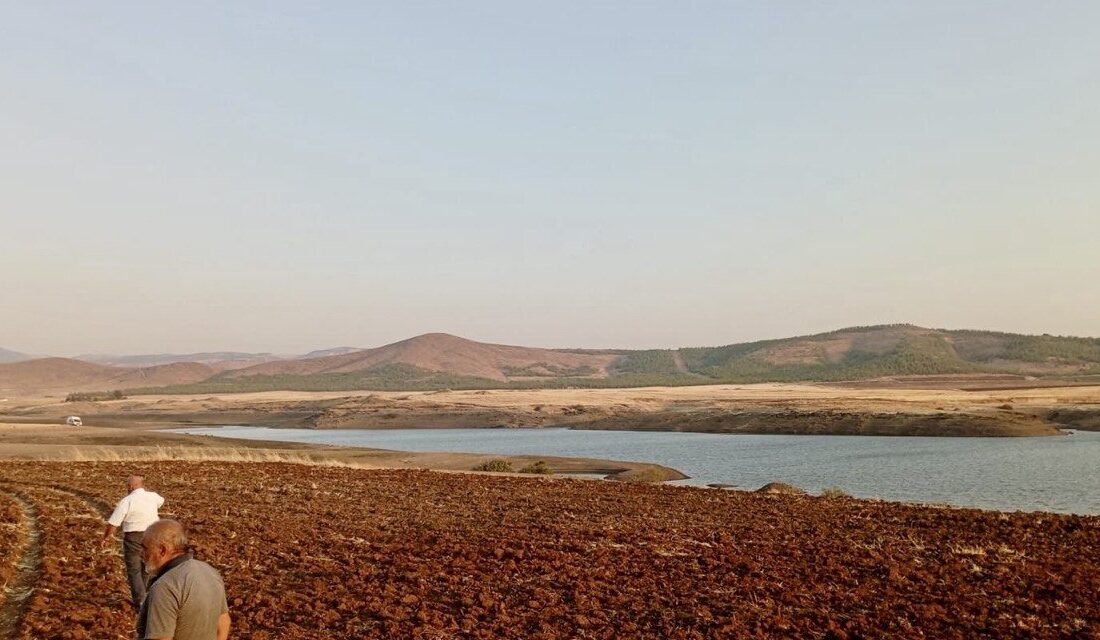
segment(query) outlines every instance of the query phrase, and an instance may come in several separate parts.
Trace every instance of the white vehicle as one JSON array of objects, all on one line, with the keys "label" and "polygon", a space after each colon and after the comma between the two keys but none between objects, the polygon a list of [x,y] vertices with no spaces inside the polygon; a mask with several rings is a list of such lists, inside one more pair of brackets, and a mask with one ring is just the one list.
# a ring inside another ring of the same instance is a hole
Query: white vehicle
[{"label": "white vehicle", "polygon": [[82,419],[78,416],[68,416],[65,421],[66,425],[71,426],[82,426]]}]

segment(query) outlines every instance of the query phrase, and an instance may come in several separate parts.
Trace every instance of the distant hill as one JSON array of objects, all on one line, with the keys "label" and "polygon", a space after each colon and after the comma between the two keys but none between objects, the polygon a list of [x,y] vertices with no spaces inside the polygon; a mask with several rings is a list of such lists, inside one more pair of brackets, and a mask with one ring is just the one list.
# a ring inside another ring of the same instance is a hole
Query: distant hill
[{"label": "distant hill", "polygon": [[422,370],[440,372],[456,376],[478,378],[501,382],[517,378],[538,377],[606,377],[608,367],[618,356],[481,343],[442,333],[433,333],[419,336],[381,347],[310,359],[270,362],[226,373],[221,378],[242,378],[259,375],[291,375],[344,374],[370,370],[386,365],[404,365]]},{"label": "distant hill", "polygon": [[351,347],[338,347],[334,348],[313,351],[296,357],[296,359],[308,359],[324,357],[336,355],[341,355],[358,351],[362,351],[364,349]]},{"label": "distant hill", "polygon": [[850,328],[814,335],[711,347],[662,350],[552,350],[481,343],[445,334],[428,334],[378,348],[313,359],[270,362],[217,375],[190,388],[195,391],[290,389],[306,390],[480,388],[599,387],[782,381],[843,381],[899,376],[932,376],[950,374],[1012,374],[1026,376],[1100,375],[1100,340],[1092,338],[1033,336],[982,331],[928,329],[911,325],[882,325]]},{"label": "distant hill", "polygon": [[150,367],[114,367],[65,358],[43,358],[14,363],[0,364],[0,391],[69,391],[118,389],[151,386],[184,385],[203,381],[216,374],[217,370],[209,366],[198,363],[175,363]]},{"label": "distant hill", "polygon": [[148,367],[178,363],[198,363],[211,365],[220,370],[245,367],[264,362],[279,359],[279,356],[268,353],[224,352],[203,352],[186,354],[151,354],[129,355],[91,354],[77,356],[75,359],[91,363],[122,367]]},{"label": "distant hill", "polygon": [[0,390],[38,390],[82,388],[86,385],[97,386],[108,379],[111,374],[118,372],[110,367],[66,358],[43,358],[14,363],[0,364]]},{"label": "distant hill", "polygon": [[112,367],[55,358],[0,365],[0,388],[19,388],[120,389],[133,389],[137,392],[228,392],[274,390],[401,390],[572,387],[616,387],[782,381],[822,382],[968,374],[1011,374],[1021,376],[1100,377],[1100,339],[925,328],[911,325],[884,325],[850,328],[813,335],[719,346],[659,350],[609,350],[547,349],[483,343],[441,333],[426,334],[373,349],[340,348],[321,351],[322,356],[275,359],[239,367],[225,367],[222,361],[191,363],[174,362],[152,367]]},{"label": "distant hill", "polygon": [[932,375],[966,373],[1006,373],[1035,376],[1054,375],[1076,375],[1100,373],[1100,339],[1043,335],[1034,336],[983,331],[931,329],[908,325],[881,325],[845,329],[815,335],[706,348],[691,348],[678,350],[689,371],[714,379],[744,382],[761,381],[818,381],[851,380],[890,376]]},{"label": "distant hill", "polygon": [[217,367],[195,362],[182,362],[165,364],[149,367],[127,368],[110,378],[106,383],[108,389],[125,389],[148,386],[162,386],[188,384],[200,382],[208,379],[218,372]]},{"label": "distant hill", "polygon": [[0,363],[13,363],[33,359],[34,356],[11,350],[0,348]]},{"label": "distant hill", "polygon": [[244,368],[267,362],[283,360],[310,359],[350,353],[363,350],[351,347],[337,347],[329,349],[317,350],[301,355],[278,355],[270,353],[260,353],[227,351],[180,354],[169,353],[128,355],[102,354],[88,354],[76,356],[76,360],[118,367],[148,367],[179,363],[199,363],[211,366],[220,371]]}]

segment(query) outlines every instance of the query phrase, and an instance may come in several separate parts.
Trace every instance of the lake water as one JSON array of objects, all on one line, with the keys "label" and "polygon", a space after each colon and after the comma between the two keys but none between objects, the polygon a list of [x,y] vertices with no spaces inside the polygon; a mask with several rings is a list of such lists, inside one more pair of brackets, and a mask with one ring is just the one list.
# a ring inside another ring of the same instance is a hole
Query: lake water
[{"label": "lake water", "polygon": [[239,438],[403,450],[581,457],[653,462],[675,468],[690,476],[689,484],[727,483],[752,490],[772,481],[788,482],[813,492],[836,486],[852,495],[906,501],[943,503],[1001,510],[1040,510],[1100,515],[1100,432],[1074,432],[1062,437],[1004,438],[738,435],[665,432],[593,431],[558,428],[538,429],[460,429],[322,430],[227,426],[183,429],[187,433]]}]

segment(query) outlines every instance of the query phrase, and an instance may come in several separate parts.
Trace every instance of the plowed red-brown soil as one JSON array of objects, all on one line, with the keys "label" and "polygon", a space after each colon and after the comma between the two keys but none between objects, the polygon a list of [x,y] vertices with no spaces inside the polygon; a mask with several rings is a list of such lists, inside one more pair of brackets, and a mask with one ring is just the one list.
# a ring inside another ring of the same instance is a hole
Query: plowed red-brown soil
[{"label": "plowed red-brown soil", "polygon": [[132,637],[131,619],[133,614],[119,585],[125,586],[121,562],[117,554],[100,550],[97,539],[102,532],[103,522],[100,515],[88,501],[72,494],[43,486],[23,484],[0,486],[0,491],[10,491],[12,486],[21,497],[34,505],[39,535],[37,582],[25,604],[15,638],[22,640],[61,638],[68,640],[120,640]]},{"label": "plowed red-brown soil", "polygon": [[4,594],[11,586],[16,575],[17,563],[20,557],[25,540],[23,513],[15,499],[8,495],[0,493],[0,594]]},{"label": "plowed red-brown soil", "polygon": [[[190,527],[198,555],[223,571],[237,639],[456,638],[1100,638],[1100,517],[997,513],[829,498],[763,495],[722,490],[387,470],[361,470],[278,464],[162,463],[146,467],[115,463],[34,463],[0,462],[0,481],[34,498],[55,553],[67,561],[43,572],[39,589],[62,590],[48,602],[68,611],[62,623],[37,630],[37,638],[111,638],[130,631],[122,612],[126,592],[118,556],[92,556],[96,530],[73,520],[82,499],[115,500],[124,474],[137,470],[168,500],[162,513],[175,515]],[[86,616],[104,625],[72,634]],[[119,569],[101,566],[94,558],[111,560]]]}]

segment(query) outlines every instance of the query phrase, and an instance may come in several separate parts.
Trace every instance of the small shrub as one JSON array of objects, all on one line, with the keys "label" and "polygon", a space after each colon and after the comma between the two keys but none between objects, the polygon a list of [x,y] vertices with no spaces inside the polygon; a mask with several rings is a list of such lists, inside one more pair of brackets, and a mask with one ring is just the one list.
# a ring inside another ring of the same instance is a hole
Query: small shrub
[{"label": "small shrub", "polygon": [[473,468],[474,471],[499,472],[513,472],[513,467],[508,461],[501,459],[493,459],[478,465]]},{"label": "small shrub", "polygon": [[68,394],[65,399],[65,402],[100,401],[115,400],[125,399],[126,396],[119,390],[102,392],[76,392]]},{"label": "small shrub", "polygon": [[845,491],[838,487],[835,486],[824,489],[821,495],[826,498],[837,498],[850,497]]},{"label": "small shrub", "polygon": [[666,481],[666,474],[659,469],[651,468],[643,468],[641,469],[634,469],[622,472],[611,477],[612,480],[624,482],[649,483],[656,483]]},{"label": "small shrub", "polygon": [[544,475],[553,474],[553,469],[544,461],[538,461],[520,469],[519,473],[534,474],[542,474]]}]

